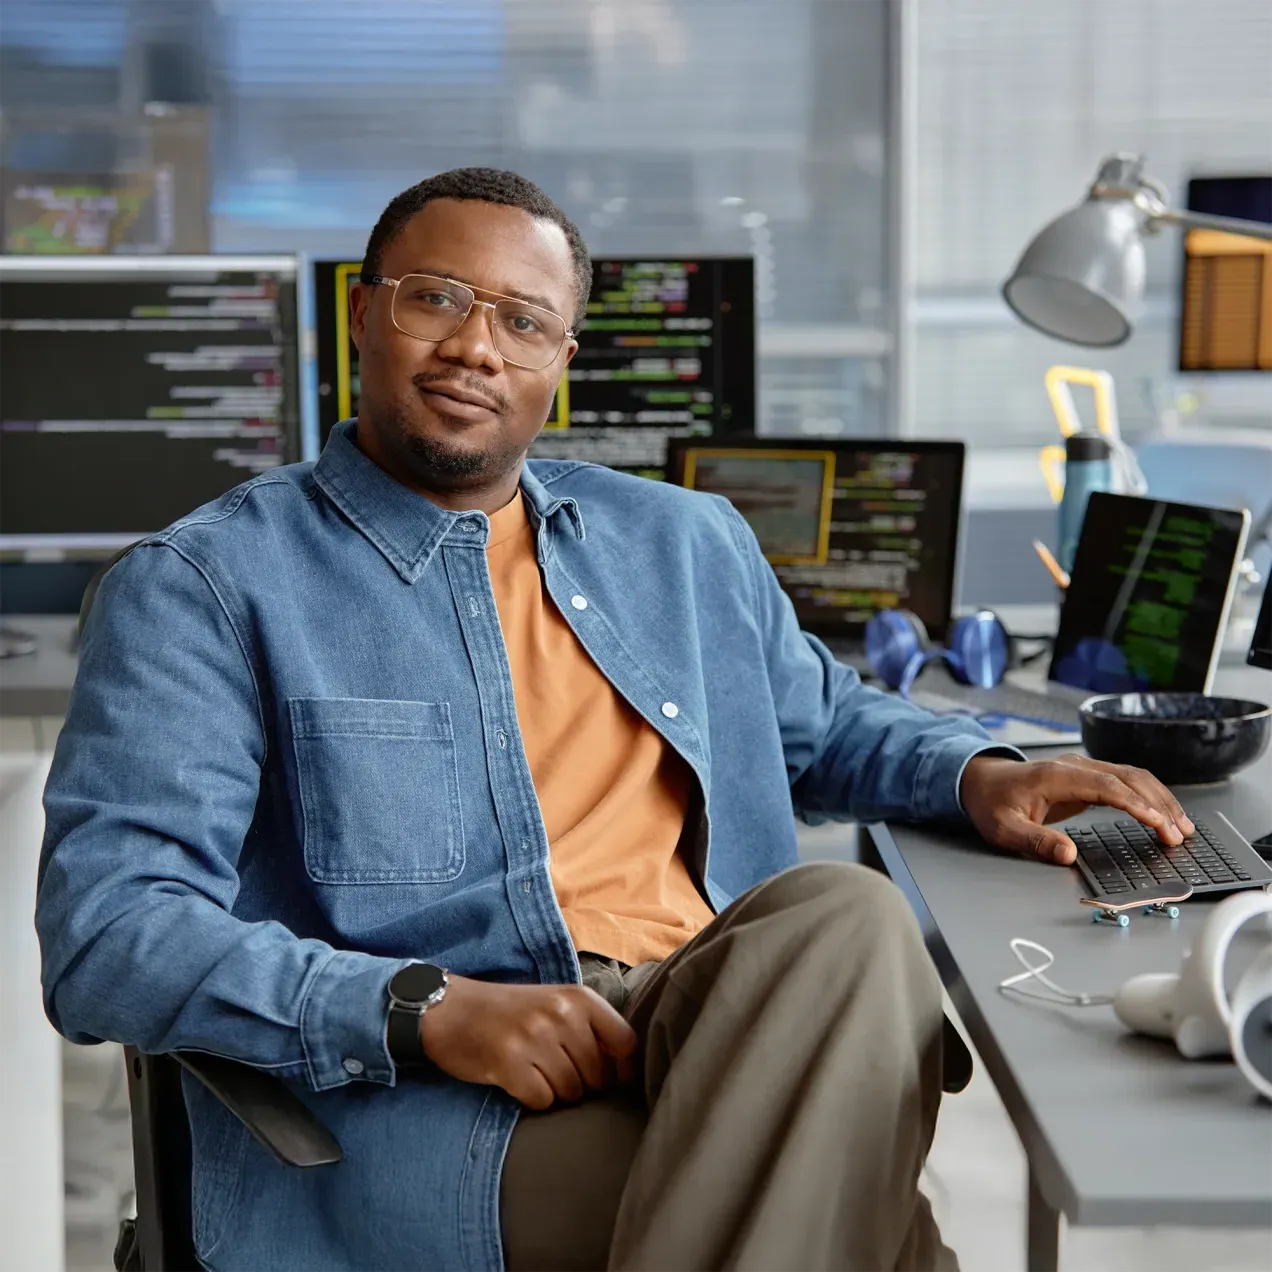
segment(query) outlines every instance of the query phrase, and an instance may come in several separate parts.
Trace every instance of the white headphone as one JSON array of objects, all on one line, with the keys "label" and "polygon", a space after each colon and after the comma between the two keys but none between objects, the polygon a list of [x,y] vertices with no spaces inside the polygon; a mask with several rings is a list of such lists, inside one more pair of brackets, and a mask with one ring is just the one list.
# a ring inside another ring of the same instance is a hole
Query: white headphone
[{"label": "white headphone", "polygon": [[1173,1038],[1180,1053],[1188,1059],[1232,1054],[1243,1074],[1260,1094],[1272,1101],[1272,941],[1263,949],[1242,976],[1229,1000],[1224,987],[1224,967],[1233,937],[1247,922],[1261,915],[1272,916],[1272,896],[1260,890],[1235,894],[1218,905],[1205,925],[1197,945],[1186,951],[1178,973],[1138,975],[1125,983],[1115,994],[1112,1005],[1119,1019],[1131,1029],[1151,1036]]}]

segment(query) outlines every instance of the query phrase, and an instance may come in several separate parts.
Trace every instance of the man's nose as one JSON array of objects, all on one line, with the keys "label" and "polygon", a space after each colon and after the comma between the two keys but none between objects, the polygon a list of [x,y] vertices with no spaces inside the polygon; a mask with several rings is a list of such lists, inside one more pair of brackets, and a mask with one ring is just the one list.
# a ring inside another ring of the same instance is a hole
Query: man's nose
[{"label": "man's nose", "polygon": [[493,307],[479,302],[474,302],[472,309],[454,333],[438,343],[437,352],[441,358],[476,369],[484,367],[494,371],[503,370],[503,360],[495,347],[493,333]]}]

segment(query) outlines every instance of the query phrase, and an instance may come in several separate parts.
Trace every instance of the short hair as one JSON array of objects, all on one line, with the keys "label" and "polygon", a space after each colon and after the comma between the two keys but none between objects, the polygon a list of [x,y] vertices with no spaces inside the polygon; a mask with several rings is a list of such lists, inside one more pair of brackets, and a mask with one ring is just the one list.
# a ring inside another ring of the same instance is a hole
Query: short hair
[{"label": "short hair", "polygon": [[580,231],[551,198],[534,183],[511,171],[475,167],[450,170],[426,179],[396,195],[383,211],[371,233],[364,255],[360,278],[366,284],[380,271],[383,253],[400,234],[407,222],[432,201],[440,199],[469,200],[519,208],[536,218],[552,222],[563,230],[572,256],[577,307],[571,326],[577,327],[585,315],[592,281],[591,260]]}]

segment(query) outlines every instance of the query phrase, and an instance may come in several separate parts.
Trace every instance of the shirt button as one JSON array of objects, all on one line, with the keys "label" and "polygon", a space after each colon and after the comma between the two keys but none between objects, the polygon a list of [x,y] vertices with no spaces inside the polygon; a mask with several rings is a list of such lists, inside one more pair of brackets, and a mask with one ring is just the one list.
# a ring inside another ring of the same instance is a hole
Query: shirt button
[{"label": "shirt button", "polygon": [[532,880],[525,880],[523,883],[523,892],[529,894],[532,890]]},{"label": "shirt button", "polygon": [[506,748],[507,740],[506,733],[500,729],[497,733],[497,743],[500,749]]},{"label": "shirt button", "polygon": [[364,1063],[355,1058],[347,1058],[342,1061],[342,1066],[350,1075],[357,1076],[362,1074],[365,1068]]},{"label": "shirt button", "polygon": [[581,611],[586,609],[588,604],[586,598],[577,594],[571,597],[571,605],[577,610]]},{"label": "shirt button", "polygon": [[677,717],[679,713],[679,707],[673,702],[665,702],[661,708],[662,714],[669,719]]},{"label": "shirt button", "polygon": [[478,530],[478,524],[475,520],[465,520],[461,523],[465,532],[474,533]]}]

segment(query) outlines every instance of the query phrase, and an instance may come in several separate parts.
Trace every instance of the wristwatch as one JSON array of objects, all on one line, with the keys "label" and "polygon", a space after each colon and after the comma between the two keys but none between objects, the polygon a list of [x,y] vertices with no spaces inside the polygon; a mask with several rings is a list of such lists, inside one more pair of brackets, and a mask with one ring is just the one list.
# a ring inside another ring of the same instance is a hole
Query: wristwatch
[{"label": "wristwatch", "polygon": [[448,974],[442,967],[416,961],[399,970],[388,983],[389,1006],[388,1010],[387,1043],[389,1054],[397,1064],[424,1064],[427,1060],[420,1034],[420,1022],[425,1012],[443,1000],[448,986]]}]

